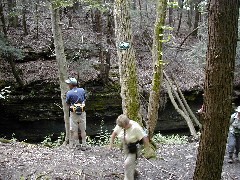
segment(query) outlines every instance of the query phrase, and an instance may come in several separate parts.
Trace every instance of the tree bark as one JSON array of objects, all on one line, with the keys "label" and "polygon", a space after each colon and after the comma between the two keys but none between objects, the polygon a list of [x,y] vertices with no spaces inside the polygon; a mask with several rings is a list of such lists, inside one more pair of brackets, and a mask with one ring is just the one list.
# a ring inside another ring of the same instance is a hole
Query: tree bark
[{"label": "tree bark", "polygon": [[179,16],[178,14],[179,18],[178,26],[177,31],[177,35],[179,33],[182,21],[182,17],[183,11],[182,13],[183,9],[183,1],[182,0],[178,0],[179,6],[178,12],[179,10]]},{"label": "tree bark", "polygon": [[8,59],[8,61],[10,65],[13,75],[16,80],[17,83],[19,87],[23,87],[24,85],[24,83],[19,74],[19,72],[16,68],[14,60],[14,58],[11,54]]},{"label": "tree bark", "polygon": [[70,132],[69,121],[69,109],[66,103],[65,102],[65,95],[68,90],[67,84],[65,82],[66,79],[68,78],[67,69],[66,57],[65,57],[63,41],[62,36],[60,21],[59,9],[54,7],[52,3],[51,8],[51,16],[52,26],[52,30],[54,41],[56,57],[57,62],[58,66],[59,74],[59,78],[61,93],[62,106],[63,108],[65,125],[66,133],[65,140],[65,144],[68,143],[69,139]]},{"label": "tree bark", "polygon": [[150,138],[152,138],[157,122],[158,118],[158,114],[160,97],[160,91],[162,82],[163,70],[162,50],[163,46],[163,40],[164,36],[163,35],[164,31],[163,27],[165,23],[167,6],[167,0],[158,0],[157,5],[157,15],[154,30],[154,36],[152,52],[153,62],[153,72],[152,85],[150,93],[147,118],[148,119],[147,124],[148,129]]},{"label": "tree bark", "polygon": [[193,31],[192,36],[197,37],[198,33],[198,26],[200,18],[200,14],[201,14],[198,9],[198,5],[199,4],[195,5],[195,15],[194,28],[193,26],[194,32]]},{"label": "tree bark", "polygon": [[[173,105],[177,111],[186,121],[190,131],[191,135],[195,138],[197,138],[197,134],[193,123],[182,101],[177,92],[174,88],[174,87],[172,83],[166,74],[164,73],[166,80],[165,82],[167,86],[168,92],[169,97]],[[178,101],[179,104],[182,109],[182,110],[179,108],[173,97],[172,92],[173,92]]]},{"label": "tree bark", "polygon": [[204,103],[205,111],[203,114],[203,127],[198,153],[195,171],[193,179],[196,180],[217,180],[221,179],[222,166],[225,153],[227,135],[228,131],[230,114],[232,109],[231,104],[231,99],[233,86],[233,82],[235,59],[237,42],[238,28],[239,0],[210,0],[208,10],[209,8],[209,19],[208,28],[209,38],[207,56],[206,61],[207,59],[204,93]]},{"label": "tree bark", "polygon": [[1,21],[2,25],[1,23],[2,27],[2,30],[6,38],[7,34],[7,31],[5,19],[3,9],[3,4],[1,0],[0,3],[0,17]]},{"label": "tree bark", "polygon": [[[172,4],[169,8],[169,25],[172,26],[173,26],[173,11]],[[174,2],[172,1],[174,0],[169,0],[170,3]]]},{"label": "tree bark", "polygon": [[[121,89],[122,107],[124,115],[125,114],[131,119],[135,120],[142,125],[142,117],[140,111],[140,102],[138,82],[136,66],[136,62],[135,51],[133,47],[133,43],[131,24],[130,14],[129,9],[130,5],[129,4],[129,0],[115,0],[114,9],[115,28],[117,52],[119,65],[119,69]],[[122,50],[118,48],[121,42],[126,42],[130,43],[130,47],[126,50]]]},{"label": "tree bark", "polygon": [[22,24],[24,32],[24,35],[28,35],[27,27],[26,18],[26,12],[27,14],[26,9],[26,0],[22,0]]},{"label": "tree bark", "polygon": [[15,9],[14,9],[16,6],[16,0],[10,0],[6,1],[8,2],[8,10],[11,15],[10,14],[8,19],[9,21],[9,25],[15,28],[17,28],[18,24],[18,16],[16,15],[17,13]]}]

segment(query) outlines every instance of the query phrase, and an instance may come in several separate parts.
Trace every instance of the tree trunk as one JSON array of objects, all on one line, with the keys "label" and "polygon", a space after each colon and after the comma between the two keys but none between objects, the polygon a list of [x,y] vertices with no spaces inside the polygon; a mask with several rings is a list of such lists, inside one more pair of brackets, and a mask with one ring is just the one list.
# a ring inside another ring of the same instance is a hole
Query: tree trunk
[{"label": "tree trunk", "polygon": [[158,0],[157,5],[157,15],[154,29],[153,50],[152,48],[153,66],[153,72],[152,85],[150,93],[148,108],[148,112],[147,119],[148,119],[147,124],[148,129],[150,138],[152,138],[157,122],[158,118],[158,114],[160,97],[160,90],[162,82],[163,70],[162,50],[163,46],[163,35],[164,31],[163,27],[165,24],[167,5],[167,0]]},{"label": "tree trunk", "polygon": [[[173,9],[171,4],[169,7],[169,25],[172,26],[173,26]],[[170,3],[174,2],[172,1],[174,0],[169,0]]]},{"label": "tree trunk", "polygon": [[7,34],[7,31],[5,19],[3,9],[3,4],[1,0],[0,5],[0,16],[1,22],[2,30],[6,38]]},{"label": "tree trunk", "polygon": [[142,29],[143,25],[143,20],[142,11],[142,7],[141,0],[138,0],[139,9],[140,23],[140,29]]},{"label": "tree trunk", "polygon": [[179,20],[178,24],[177,33],[178,34],[180,30],[182,18],[182,9],[180,9]]},{"label": "tree trunk", "polygon": [[179,33],[181,25],[182,20],[182,16],[183,12],[182,13],[183,9],[183,1],[182,0],[178,0],[179,8],[178,10],[179,12],[178,16],[179,18],[178,26],[177,31],[177,35]]},{"label": "tree trunk", "polygon": [[[131,119],[135,120],[142,125],[142,117],[140,111],[140,102],[138,82],[137,76],[136,63],[135,51],[133,47],[133,40],[132,35],[131,22],[129,8],[129,0],[115,0],[114,9],[115,28],[116,40],[117,52],[119,65],[119,69],[121,89],[122,107],[124,115],[125,114]],[[125,50],[120,50],[119,46],[121,42],[126,42],[130,43],[130,47]]]},{"label": "tree trunk", "polygon": [[13,9],[16,7],[16,1],[14,0],[9,0],[7,1],[8,3],[8,10],[9,14],[12,14],[8,16],[9,25],[15,28],[17,27],[18,23],[18,16],[16,14],[16,10]]},{"label": "tree trunk", "polygon": [[114,40],[114,22],[113,11],[109,10],[107,13],[107,43],[110,47],[110,45],[115,43]]},{"label": "tree trunk", "polygon": [[72,16],[73,12],[73,7],[66,7],[68,22],[68,27],[69,29],[73,28]]},{"label": "tree trunk", "polygon": [[193,6],[191,1],[189,5],[190,7],[190,9],[188,11],[188,20],[187,22],[189,29],[190,32],[192,27],[192,22],[193,10]]},{"label": "tree trunk", "polygon": [[209,5],[209,17],[208,30],[209,38],[207,56],[207,61],[204,92],[204,103],[205,111],[203,114],[203,127],[198,153],[195,172],[193,180],[217,180],[221,179],[222,166],[225,153],[227,135],[228,131],[230,114],[232,109],[231,104],[231,99],[233,86],[233,82],[235,59],[237,42],[238,28],[239,0],[210,0]]},{"label": "tree trunk", "polygon": [[194,28],[193,26],[194,32],[193,31],[192,36],[197,37],[198,33],[198,26],[200,18],[200,14],[201,14],[198,9],[198,5],[199,4],[195,5],[195,15]]},{"label": "tree trunk", "polygon": [[26,9],[26,0],[22,0],[22,24],[24,32],[24,35],[28,35],[27,27],[26,18],[26,12],[27,14]]},{"label": "tree trunk", "polygon": [[39,4],[39,0],[37,0],[35,3],[35,19],[36,23],[35,21],[36,25],[36,39],[40,38],[39,37],[39,12],[38,8]]},{"label": "tree trunk", "polygon": [[67,83],[66,85],[65,81],[68,77],[67,72],[67,68],[66,57],[65,57],[63,41],[62,36],[60,21],[59,9],[55,9],[53,5],[51,7],[51,16],[52,26],[52,30],[54,41],[56,57],[57,62],[58,66],[59,74],[59,78],[61,93],[62,106],[63,108],[65,125],[66,133],[65,140],[65,144],[68,143],[69,139],[69,133],[70,129],[69,124],[69,110],[67,105],[65,102],[65,95],[68,90]]},{"label": "tree trunk", "polygon": [[175,100],[174,99],[172,92],[173,91],[174,93],[174,89],[172,88],[171,87],[170,83],[166,80],[165,82],[167,89],[169,97],[176,111],[185,119],[190,131],[191,135],[196,138],[197,138],[197,136],[196,131],[192,122],[188,115],[182,110],[179,108]]},{"label": "tree trunk", "polygon": [[8,58],[8,61],[10,65],[13,75],[16,80],[17,83],[19,87],[23,87],[24,85],[24,83],[19,74],[19,72],[16,68],[13,56],[9,55],[11,56]]}]

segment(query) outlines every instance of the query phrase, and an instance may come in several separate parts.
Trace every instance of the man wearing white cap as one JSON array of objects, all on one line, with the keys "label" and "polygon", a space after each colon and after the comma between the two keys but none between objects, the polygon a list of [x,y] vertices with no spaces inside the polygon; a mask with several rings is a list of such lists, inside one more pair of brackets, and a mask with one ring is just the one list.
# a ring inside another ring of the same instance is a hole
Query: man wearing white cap
[{"label": "man wearing white cap", "polygon": [[[231,115],[229,132],[228,145],[229,160],[228,161],[229,163],[233,163],[233,154],[235,154],[236,160],[239,160],[240,142],[240,106],[238,106],[235,113]],[[235,153],[234,151],[235,149]]]},{"label": "man wearing white cap", "polygon": [[66,102],[69,106],[70,110],[70,134],[71,132],[70,141],[70,147],[79,146],[78,129],[80,129],[81,133],[82,142],[82,146],[85,146],[86,144],[86,118],[85,105],[86,97],[85,90],[82,88],[78,88],[77,85],[77,80],[74,78],[70,78],[65,81],[68,85],[70,89],[67,93],[66,96]]}]

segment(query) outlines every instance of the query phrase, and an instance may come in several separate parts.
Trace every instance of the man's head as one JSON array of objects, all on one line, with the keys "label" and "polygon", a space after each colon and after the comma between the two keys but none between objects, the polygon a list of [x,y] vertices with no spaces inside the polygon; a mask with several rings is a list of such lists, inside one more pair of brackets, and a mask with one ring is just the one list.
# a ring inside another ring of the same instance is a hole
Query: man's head
[{"label": "man's head", "polygon": [[70,78],[64,81],[68,84],[68,85],[70,89],[72,89],[77,86],[77,80],[74,78]]},{"label": "man's head", "polygon": [[128,125],[130,120],[129,119],[127,116],[122,114],[123,115],[118,116],[117,121],[116,119],[116,123],[119,127],[123,128],[126,128]]}]

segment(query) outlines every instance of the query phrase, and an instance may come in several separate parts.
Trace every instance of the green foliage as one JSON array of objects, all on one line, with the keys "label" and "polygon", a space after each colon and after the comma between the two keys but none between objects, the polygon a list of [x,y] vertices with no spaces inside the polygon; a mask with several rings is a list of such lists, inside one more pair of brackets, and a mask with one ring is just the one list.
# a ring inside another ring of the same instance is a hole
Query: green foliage
[{"label": "green foliage", "polygon": [[45,138],[41,143],[42,145],[48,147],[52,148],[54,147],[58,147],[62,145],[64,141],[65,133],[62,132],[60,136],[59,136],[57,140],[54,141],[53,142],[51,137],[53,136],[53,134],[45,137]]},{"label": "green foliage", "polygon": [[99,132],[94,139],[91,139],[88,135],[87,140],[87,141],[89,145],[98,146],[102,146],[109,145],[110,143],[110,134],[111,134],[108,130],[103,128],[104,126],[104,122],[103,120],[101,121],[100,130]]},{"label": "green foliage", "polygon": [[72,7],[74,2],[73,0],[53,0],[51,1],[54,9],[55,9],[66,7]]},{"label": "green foliage", "polygon": [[12,136],[11,140],[9,141],[13,142],[17,142],[18,141],[16,137],[15,139],[15,133],[13,133]]},{"label": "green foliage", "polygon": [[10,88],[12,87],[9,86],[7,87],[3,87],[5,88],[1,89],[0,94],[0,99],[7,99],[8,98],[10,93],[11,93]]},{"label": "green foliage", "polygon": [[4,57],[6,58],[11,56],[16,58],[18,59],[22,59],[23,57],[23,55],[22,50],[16,48],[10,45],[6,38],[5,38],[3,34],[0,33],[0,56]]},{"label": "green foliage", "polygon": [[167,4],[168,7],[176,9],[179,8],[178,2],[176,1],[172,2],[168,1]]},{"label": "green foliage", "polygon": [[186,144],[188,141],[187,136],[181,136],[177,134],[178,135],[164,136],[159,133],[157,135],[156,133],[153,137],[153,141],[156,143],[165,144]]}]

